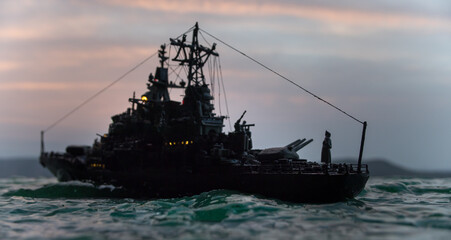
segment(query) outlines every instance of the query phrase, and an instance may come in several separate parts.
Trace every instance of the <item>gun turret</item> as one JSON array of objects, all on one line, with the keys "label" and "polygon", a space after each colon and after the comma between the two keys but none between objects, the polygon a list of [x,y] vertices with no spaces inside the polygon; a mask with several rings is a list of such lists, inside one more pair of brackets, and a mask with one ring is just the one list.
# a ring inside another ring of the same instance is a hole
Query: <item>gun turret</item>
[{"label": "gun turret", "polygon": [[240,123],[245,114],[246,114],[247,110],[245,110],[239,119],[235,122],[234,126],[235,132],[237,132],[241,131],[241,127]]},{"label": "gun turret", "polygon": [[283,147],[269,148],[262,150],[258,155],[258,160],[265,162],[272,161],[280,159],[299,159],[299,155],[296,152],[298,151],[313,141],[313,139],[307,140],[307,142],[305,138],[303,139],[298,139],[287,145]]}]

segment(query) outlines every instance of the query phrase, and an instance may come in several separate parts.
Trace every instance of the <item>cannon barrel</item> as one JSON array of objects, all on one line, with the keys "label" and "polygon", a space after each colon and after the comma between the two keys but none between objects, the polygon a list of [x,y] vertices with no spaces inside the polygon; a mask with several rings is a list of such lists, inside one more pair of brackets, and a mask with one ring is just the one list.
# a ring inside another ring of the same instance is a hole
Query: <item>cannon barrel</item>
[{"label": "cannon barrel", "polygon": [[294,141],[285,146],[285,148],[289,148],[289,149],[293,147],[294,145],[299,144],[299,142],[302,140],[298,139]]},{"label": "cannon barrel", "polygon": [[301,140],[299,139],[298,139],[291,143],[285,146],[285,148],[289,149],[291,151],[294,147],[303,143],[306,139],[305,138]]},{"label": "cannon barrel", "polygon": [[306,141],[301,144],[297,145],[294,147],[293,147],[292,151],[296,152],[303,148],[304,147],[309,144],[314,140],[312,139],[308,139],[310,140]]},{"label": "cannon barrel", "polygon": [[246,109],[241,116],[237,121],[238,122],[240,122],[246,113],[247,111]]}]

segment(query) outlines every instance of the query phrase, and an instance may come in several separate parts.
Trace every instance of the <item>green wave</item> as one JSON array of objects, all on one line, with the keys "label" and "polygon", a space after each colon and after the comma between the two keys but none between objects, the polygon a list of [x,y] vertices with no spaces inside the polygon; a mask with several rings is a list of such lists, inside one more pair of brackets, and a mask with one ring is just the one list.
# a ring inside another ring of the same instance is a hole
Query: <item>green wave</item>
[{"label": "green wave", "polygon": [[383,184],[379,184],[371,186],[372,189],[380,190],[380,191],[388,193],[394,193],[405,194],[407,193],[420,195],[425,194],[451,194],[451,187],[447,186],[439,185],[420,185],[415,182],[402,182],[390,183],[391,182]]},{"label": "green wave", "polygon": [[76,199],[81,198],[110,198],[121,197],[124,193],[122,189],[109,186],[101,186],[97,187],[91,184],[82,183],[76,182],[72,182],[68,183],[59,183],[46,185],[40,188],[34,189],[21,189],[9,191],[3,194],[3,196],[17,196],[21,197],[42,198],[48,198],[52,199],[61,198],[72,198]]}]

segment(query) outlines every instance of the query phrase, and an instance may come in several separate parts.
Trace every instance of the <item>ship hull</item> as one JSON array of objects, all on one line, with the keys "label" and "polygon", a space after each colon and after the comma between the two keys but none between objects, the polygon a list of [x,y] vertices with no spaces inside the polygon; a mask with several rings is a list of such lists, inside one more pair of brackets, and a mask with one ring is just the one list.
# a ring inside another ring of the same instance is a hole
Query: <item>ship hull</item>
[{"label": "ship hull", "polygon": [[307,173],[295,172],[260,171],[258,166],[198,166],[193,169],[165,167],[144,168],[134,169],[132,175],[127,171],[114,171],[102,168],[87,168],[74,159],[58,157],[42,156],[40,160],[42,165],[46,167],[61,181],[75,180],[92,183],[96,185],[110,184],[119,187],[123,190],[121,197],[142,198],[170,198],[194,195],[217,189],[228,189],[292,202],[309,203],[327,203],[344,201],[356,197],[364,188],[369,176],[367,172],[328,173],[322,172]]}]

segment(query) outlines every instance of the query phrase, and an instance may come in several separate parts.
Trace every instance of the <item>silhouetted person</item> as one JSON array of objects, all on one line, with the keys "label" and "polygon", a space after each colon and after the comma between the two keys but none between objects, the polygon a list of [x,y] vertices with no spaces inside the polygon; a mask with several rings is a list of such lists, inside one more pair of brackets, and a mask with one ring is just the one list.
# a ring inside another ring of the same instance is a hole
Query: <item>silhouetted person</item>
[{"label": "silhouetted person", "polygon": [[331,162],[331,153],[330,149],[332,148],[332,143],[330,138],[331,134],[327,131],[325,133],[325,138],[323,142],[321,158],[321,162],[326,164],[330,164]]}]

